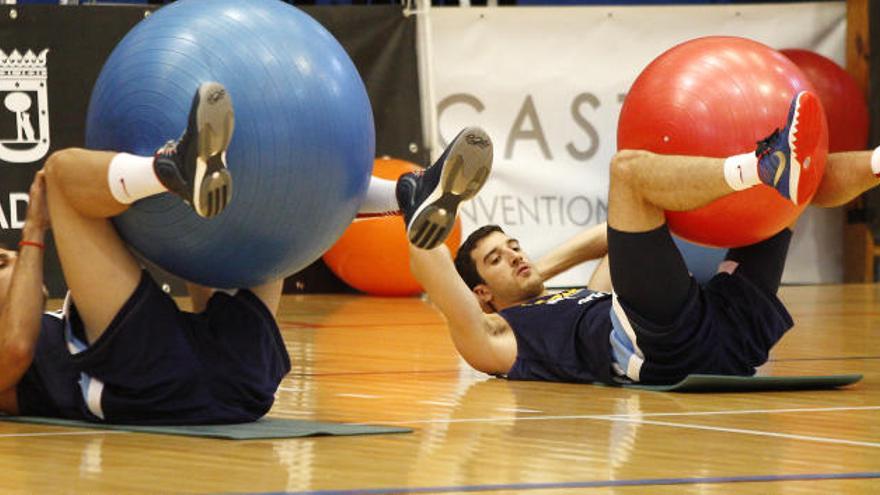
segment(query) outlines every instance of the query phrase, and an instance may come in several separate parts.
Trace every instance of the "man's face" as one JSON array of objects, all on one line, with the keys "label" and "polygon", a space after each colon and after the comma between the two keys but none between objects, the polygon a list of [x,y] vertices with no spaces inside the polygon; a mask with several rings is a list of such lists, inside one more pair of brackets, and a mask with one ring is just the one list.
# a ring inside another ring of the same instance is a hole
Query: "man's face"
[{"label": "man's face", "polygon": [[[540,275],[531,264],[521,249],[518,241],[500,232],[493,232],[481,240],[471,254],[476,264],[477,271],[486,283],[478,286],[475,290],[484,302],[488,302],[500,310],[506,307],[518,304],[541,294],[544,289],[543,282]],[[481,286],[488,290],[489,301],[484,294],[480,294]]]}]

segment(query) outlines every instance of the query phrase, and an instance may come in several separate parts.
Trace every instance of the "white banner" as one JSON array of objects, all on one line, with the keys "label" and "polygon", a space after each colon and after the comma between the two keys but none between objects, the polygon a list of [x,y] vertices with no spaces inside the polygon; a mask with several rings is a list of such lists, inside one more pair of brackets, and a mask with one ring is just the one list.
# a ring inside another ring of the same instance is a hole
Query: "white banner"
[{"label": "white banner", "polygon": [[[511,235],[520,239],[533,260],[553,247],[588,226],[607,220],[608,163],[616,150],[616,125],[624,95],[641,70],[660,53],[683,41],[707,35],[731,35],[751,38],[777,48],[808,48],[843,63],[845,43],[845,3],[824,3],[723,6],[609,7],[431,8],[427,20],[431,82],[437,110],[438,150],[465,125],[480,125],[488,131],[495,144],[495,170],[481,195],[463,207],[461,213],[465,233],[485,223],[498,223]],[[825,262],[842,266],[840,213],[807,213],[808,232],[825,238],[796,236],[785,281],[807,282],[838,281],[843,270],[820,273],[815,263],[817,252],[824,252]],[[549,286],[583,285],[593,269],[589,264],[553,279]]]}]

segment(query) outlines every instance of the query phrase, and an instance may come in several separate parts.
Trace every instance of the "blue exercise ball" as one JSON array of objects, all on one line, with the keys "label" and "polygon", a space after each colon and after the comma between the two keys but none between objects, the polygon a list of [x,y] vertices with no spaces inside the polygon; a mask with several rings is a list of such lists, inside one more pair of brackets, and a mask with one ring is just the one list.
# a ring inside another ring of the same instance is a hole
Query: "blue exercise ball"
[{"label": "blue exercise ball", "polygon": [[235,130],[226,158],[234,181],[233,196],[227,209],[213,219],[201,219],[175,195],[163,194],[140,201],[113,221],[121,235],[137,252],[172,273],[203,285],[225,288],[253,286],[297,272],[321,256],[343,232],[357,212],[368,185],[374,157],[375,140],[371,108],[363,82],[348,55],[327,30],[301,10],[277,0],[182,0],[161,8],[133,28],[110,54],[93,89],[87,116],[86,143],[89,148],[151,155],[169,139],[177,139],[185,127],[192,98],[200,83],[213,80],[225,85],[235,107]]},{"label": "blue exercise ball", "polygon": [[695,280],[700,283],[707,283],[717,272],[719,264],[724,261],[728,249],[721,248],[709,247],[693,243],[683,239],[677,236],[673,236],[673,240],[681,253],[687,267]]}]

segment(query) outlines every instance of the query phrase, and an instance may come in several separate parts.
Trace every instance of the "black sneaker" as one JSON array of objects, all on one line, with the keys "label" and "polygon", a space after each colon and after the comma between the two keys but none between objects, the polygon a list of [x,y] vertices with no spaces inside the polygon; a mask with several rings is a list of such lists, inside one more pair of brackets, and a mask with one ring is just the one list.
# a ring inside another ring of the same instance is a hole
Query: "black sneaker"
[{"label": "black sneaker", "polygon": [[223,85],[215,82],[208,82],[200,85],[192,101],[187,128],[176,142],[171,140],[162,148],[157,151],[154,160],[154,171],[162,184],[190,204],[198,215],[208,218],[218,215],[229,203],[232,193],[232,178],[226,166],[225,155],[233,134],[234,116],[231,100]]},{"label": "black sneaker", "polygon": [[424,249],[432,249],[444,241],[453,228],[459,203],[472,198],[482,187],[489,175],[493,160],[493,148],[491,140],[485,131],[477,127],[469,127],[460,132],[434,164],[423,171],[405,174],[398,179],[396,190],[398,203],[403,213],[409,240],[414,246]]}]

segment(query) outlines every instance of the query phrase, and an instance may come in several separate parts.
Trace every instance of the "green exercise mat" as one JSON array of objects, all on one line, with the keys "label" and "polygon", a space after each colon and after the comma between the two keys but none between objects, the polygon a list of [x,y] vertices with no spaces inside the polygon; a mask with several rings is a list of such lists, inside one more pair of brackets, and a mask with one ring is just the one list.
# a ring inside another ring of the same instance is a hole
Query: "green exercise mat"
[{"label": "green exercise mat", "polygon": [[848,374],[821,376],[755,376],[751,377],[737,376],[692,374],[678,383],[670,385],[646,385],[635,383],[622,385],[623,387],[655,391],[688,392],[733,392],[776,391],[817,390],[838,388],[856,383],[864,377],[860,374]]},{"label": "green exercise mat", "polygon": [[314,436],[337,436],[403,433],[411,433],[411,429],[406,428],[321,422],[267,417],[251,423],[223,425],[167,426],[119,425],[34,416],[0,416],[0,421],[40,424],[80,428],[115,430],[132,432],[243,440],[288,438]]}]

